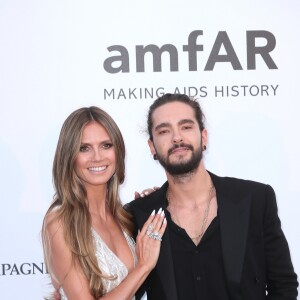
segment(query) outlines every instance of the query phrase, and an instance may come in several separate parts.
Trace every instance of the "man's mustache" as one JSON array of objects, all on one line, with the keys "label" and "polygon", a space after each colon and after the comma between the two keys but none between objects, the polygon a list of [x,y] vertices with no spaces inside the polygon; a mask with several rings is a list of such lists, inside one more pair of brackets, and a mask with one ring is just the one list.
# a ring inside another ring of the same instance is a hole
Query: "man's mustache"
[{"label": "man's mustache", "polygon": [[187,148],[189,150],[193,151],[194,149],[192,145],[183,143],[179,143],[181,144],[176,144],[171,148],[168,150],[168,155],[170,155],[175,149],[180,148]]}]

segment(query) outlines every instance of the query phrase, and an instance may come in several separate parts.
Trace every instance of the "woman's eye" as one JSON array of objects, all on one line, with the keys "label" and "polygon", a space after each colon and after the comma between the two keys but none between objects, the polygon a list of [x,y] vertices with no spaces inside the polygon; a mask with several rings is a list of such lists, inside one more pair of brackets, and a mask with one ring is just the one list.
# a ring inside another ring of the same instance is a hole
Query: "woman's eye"
[{"label": "woman's eye", "polygon": [[87,152],[89,150],[88,146],[83,145],[83,146],[80,147],[80,152]]},{"label": "woman's eye", "polygon": [[109,149],[114,145],[111,143],[105,143],[103,146],[104,149]]}]

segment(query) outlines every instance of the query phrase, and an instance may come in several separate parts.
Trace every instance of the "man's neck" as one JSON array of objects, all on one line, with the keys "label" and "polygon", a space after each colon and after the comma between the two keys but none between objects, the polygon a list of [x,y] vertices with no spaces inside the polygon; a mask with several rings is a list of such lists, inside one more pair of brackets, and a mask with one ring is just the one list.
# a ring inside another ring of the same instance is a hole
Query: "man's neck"
[{"label": "man's neck", "polygon": [[199,166],[194,172],[186,174],[182,176],[173,176],[167,172],[167,176],[169,185],[169,193],[175,197],[176,199],[182,203],[186,203],[190,202],[201,201],[202,195],[205,197],[212,186],[212,182],[210,176],[206,170],[202,161]]}]

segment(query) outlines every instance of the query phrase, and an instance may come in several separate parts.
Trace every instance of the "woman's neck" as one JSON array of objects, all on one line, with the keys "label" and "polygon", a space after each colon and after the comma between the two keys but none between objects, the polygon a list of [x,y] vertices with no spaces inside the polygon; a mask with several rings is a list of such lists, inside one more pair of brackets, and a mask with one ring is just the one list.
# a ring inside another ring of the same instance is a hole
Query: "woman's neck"
[{"label": "woman's neck", "polygon": [[89,209],[89,211],[92,217],[97,216],[101,218],[106,219],[107,214],[108,210],[107,203],[107,193],[106,186],[104,190],[104,188],[98,188],[95,188],[94,189],[90,188],[87,191],[87,197]]}]

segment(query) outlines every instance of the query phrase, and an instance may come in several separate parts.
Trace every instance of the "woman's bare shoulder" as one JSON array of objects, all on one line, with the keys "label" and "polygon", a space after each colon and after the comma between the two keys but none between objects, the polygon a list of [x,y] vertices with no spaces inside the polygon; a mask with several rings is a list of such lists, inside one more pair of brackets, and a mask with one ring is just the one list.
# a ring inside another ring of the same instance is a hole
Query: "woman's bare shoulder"
[{"label": "woman's bare shoulder", "polygon": [[44,222],[44,227],[47,233],[48,234],[53,237],[56,233],[62,233],[61,211],[61,209],[60,207],[56,207],[50,211],[48,211],[45,217]]}]

